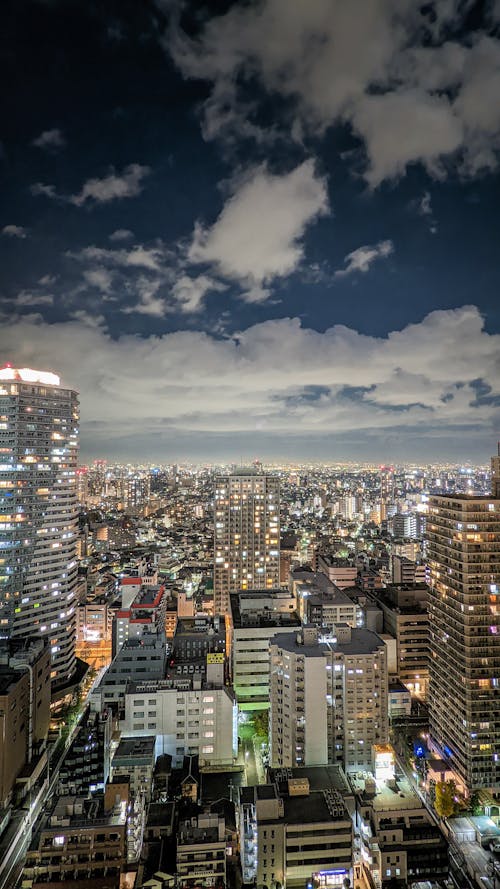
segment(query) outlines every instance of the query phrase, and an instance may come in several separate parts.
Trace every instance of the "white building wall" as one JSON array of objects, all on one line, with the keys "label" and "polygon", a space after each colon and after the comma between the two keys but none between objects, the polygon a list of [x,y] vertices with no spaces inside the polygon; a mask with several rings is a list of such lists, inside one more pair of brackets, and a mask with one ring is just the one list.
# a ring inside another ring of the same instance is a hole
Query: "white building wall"
[{"label": "white building wall", "polygon": [[306,658],[304,662],[305,708],[305,739],[304,766],[320,765],[328,763],[328,732],[326,698],[327,692],[326,669],[326,658]]},{"label": "white building wall", "polygon": [[172,755],[175,764],[186,754],[200,755],[200,763],[231,764],[237,753],[236,719],[235,715],[236,705],[226,688],[205,690],[180,690],[176,688],[158,688],[158,683],[152,683],[148,690],[147,684],[125,694],[125,715],[120,724],[121,732],[127,736],[157,734],[156,757],[165,753]]}]

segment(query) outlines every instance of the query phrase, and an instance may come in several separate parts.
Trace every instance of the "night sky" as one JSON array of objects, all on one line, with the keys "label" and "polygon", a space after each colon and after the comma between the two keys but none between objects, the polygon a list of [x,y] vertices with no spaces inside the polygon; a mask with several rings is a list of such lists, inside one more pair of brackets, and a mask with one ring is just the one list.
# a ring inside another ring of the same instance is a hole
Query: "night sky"
[{"label": "night sky", "polygon": [[443,1],[421,5],[411,0],[262,0],[258,2],[169,2],[165,0],[3,0],[0,34],[2,128],[0,132],[0,361],[54,371],[81,393],[82,458],[103,457],[145,462],[245,459],[416,461],[487,460],[500,434],[500,3]]}]

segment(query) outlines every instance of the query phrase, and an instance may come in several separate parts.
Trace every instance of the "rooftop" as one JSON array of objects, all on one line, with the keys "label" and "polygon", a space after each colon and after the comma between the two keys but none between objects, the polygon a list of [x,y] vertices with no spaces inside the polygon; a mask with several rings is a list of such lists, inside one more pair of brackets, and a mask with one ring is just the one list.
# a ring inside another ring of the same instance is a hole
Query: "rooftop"
[{"label": "rooftop", "polygon": [[114,768],[120,765],[149,764],[150,760],[154,762],[154,755],[156,739],[157,738],[153,735],[138,737],[122,737],[120,741],[112,762]]},{"label": "rooftop", "polygon": [[295,634],[276,634],[271,641],[282,649],[297,654],[303,654],[307,657],[321,657],[330,651],[338,651],[346,655],[355,655],[370,654],[380,649],[384,649],[384,642],[375,632],[361,628],[352,628],[350,641],[334,641],[335,636],[328,638],[320,635],[321,641],[305,644],[298,642]]}]

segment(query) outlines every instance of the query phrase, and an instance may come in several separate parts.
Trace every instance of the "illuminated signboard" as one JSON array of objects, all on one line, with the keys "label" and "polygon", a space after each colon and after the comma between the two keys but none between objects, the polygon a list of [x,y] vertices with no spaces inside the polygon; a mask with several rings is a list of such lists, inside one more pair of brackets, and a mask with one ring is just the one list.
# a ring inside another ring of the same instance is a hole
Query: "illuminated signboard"
[{"label": "illuminated signboard", "polygon": [[207,664],[224,664],[225,658],[224,653],[207,653]]},{"label": "illuminated signboard", "polygon": [[389,745],[373,745],[373,752],[375,778],[377,782],[382,782],[393,779],[395,771],[394,766],[394,761],[395,757],[393,748]]}]

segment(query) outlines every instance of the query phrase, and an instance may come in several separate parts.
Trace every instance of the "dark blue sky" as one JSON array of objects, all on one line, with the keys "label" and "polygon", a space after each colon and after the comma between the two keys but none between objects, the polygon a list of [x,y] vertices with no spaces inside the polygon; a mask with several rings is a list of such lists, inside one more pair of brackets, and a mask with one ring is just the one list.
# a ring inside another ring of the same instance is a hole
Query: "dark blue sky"
[{"label": "dark blue sky", "polygon": [[498,432],[500,307],[498,150],[500,146],[500,52],[498,3],[429,4],[419,10],[411,0],[352,0],[348,7],[340,0],[247,3],[101,2],[6,0],[0,42],[2,104],[0,246],[2,323],[0,360],[50,367],[82,393],[82,455],[151,460],[240,457],[260,453],[266,458],[486,459]]}]

